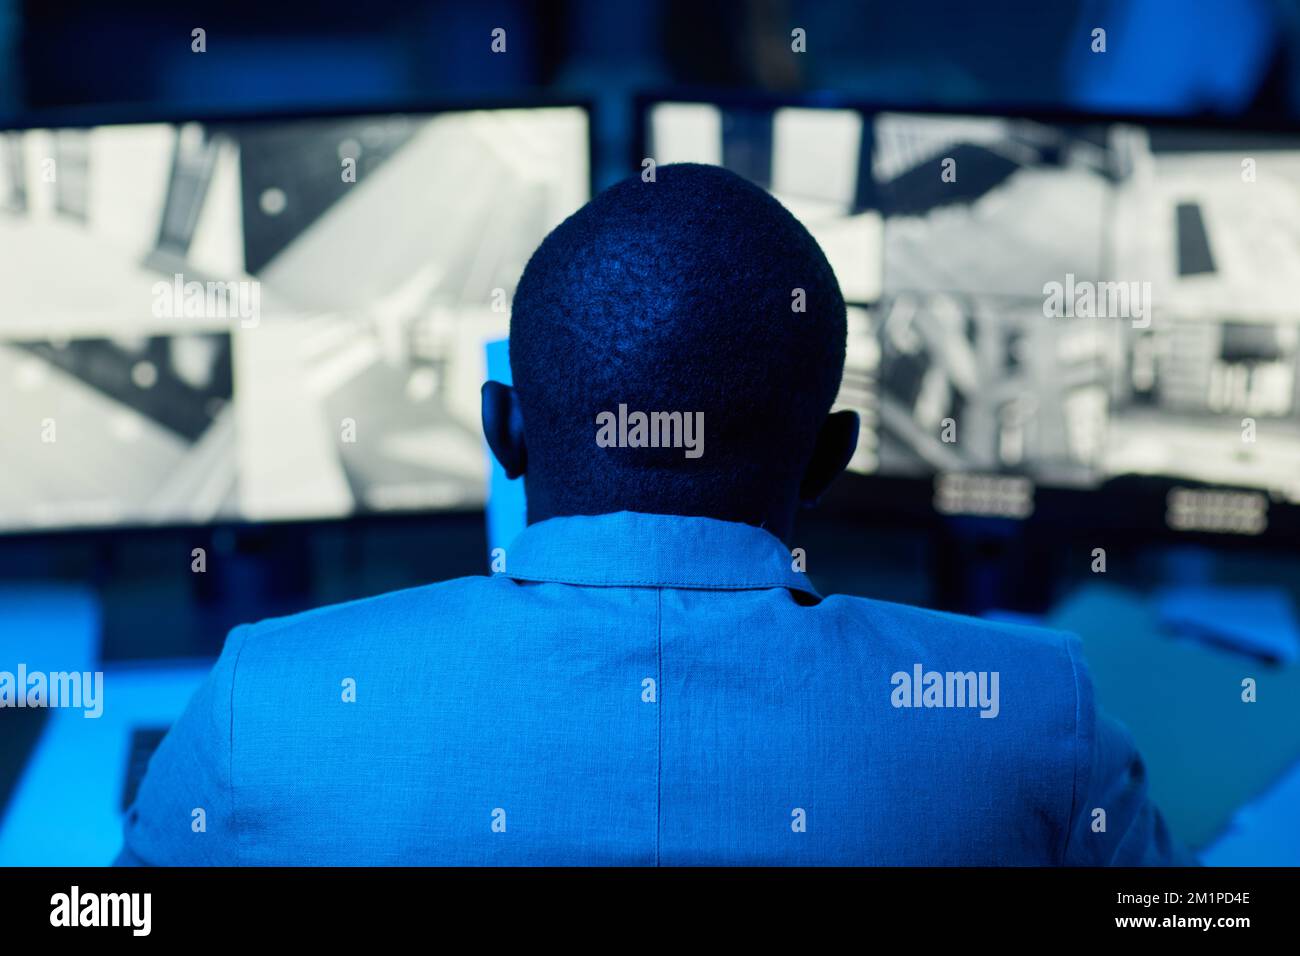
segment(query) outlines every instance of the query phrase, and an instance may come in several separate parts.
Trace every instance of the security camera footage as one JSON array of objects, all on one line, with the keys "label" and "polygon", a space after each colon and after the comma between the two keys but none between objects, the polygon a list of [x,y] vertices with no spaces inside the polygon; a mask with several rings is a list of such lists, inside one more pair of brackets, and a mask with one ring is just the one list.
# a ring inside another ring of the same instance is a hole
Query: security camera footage
[{"label": "security camera footage", "polygon": [[723,164],[773,191],[794,212],[810,208],[809,229],[835,237],[826,250],[849,301],[850,341],[839,406],[859,411],[865,428],[850,469],[864,474],[925,477],[964,474],[1025,479],[1031,484],[1088,490],[1125,476],[1153,476],[1200,487],[1252,490],[1300,504],[1300,207],[1300,143],[1286,137],[1112,124],[1057,125],[1018,119],[799,109],[759,110],[693,103],[658,103],[647,112],[650,147],[658,162],[685,159]]},{"label": "security camera footage", "polygon": [[[0,529],[339,517],[362,512],[479,506],[485,497],[486,457],[477,427],[485,342],[507,335],[510,297],[527,258],[545,233],[588,199],[588,127],[583,109],[543,108],[0,132],[0,441]],[[851,469],[862,474],[930,479],[950,475],[1003,476],[1036,485],[1088,490],[1134,475],[1300,501],[1300,145],[1283,136],[1115,124],[1051,124],[1023,119],[659,102],[647,111],[648,148],[655,161],[723,164],[768,189],[805,223],[827,253],[849,304],[850,340],[839,406],[858,410],[865,426]]]},{"label": "security camera footage", "polygon": [[334,517],[369,511],[476,506],[485,499],[486,463],[477,422],[485,342],[506,336],[513,288],[534,246],[589,195],[587,118],[584,109],[550,107],[342,118],[170,124],[0,132],[0,409],[1,407],[0,529]]}]

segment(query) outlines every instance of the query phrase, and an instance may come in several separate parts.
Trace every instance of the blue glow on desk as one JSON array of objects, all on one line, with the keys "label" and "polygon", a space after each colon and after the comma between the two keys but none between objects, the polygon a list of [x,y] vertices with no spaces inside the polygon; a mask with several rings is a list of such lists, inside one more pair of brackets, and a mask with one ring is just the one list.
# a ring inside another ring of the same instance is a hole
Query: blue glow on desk
[{"label": "blue glow on desk", "polygon": [[120,804],[132,728],[139,726],[170,726],[178,717],[211,668],[211,662],[187,662],[173,666],[157,664],[135,668],[104,669],[104,714],[98,719],[86,719],[80,709],[53,710],[0,825],[0,866],[90,866],[110,864],[122,845],[122,815]]}]

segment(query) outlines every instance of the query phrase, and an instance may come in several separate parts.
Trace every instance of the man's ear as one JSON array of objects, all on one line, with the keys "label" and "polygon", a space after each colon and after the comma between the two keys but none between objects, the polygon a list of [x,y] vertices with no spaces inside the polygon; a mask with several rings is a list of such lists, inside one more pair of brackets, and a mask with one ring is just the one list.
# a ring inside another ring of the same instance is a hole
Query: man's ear
[{"label": "man's ear", "polygon": [[806,470],[799,489],[800,503],[806,506],[813,506],[834,480],[844,471],[852,457],[857,445],[860,423],[856,412],[846,410],[829,414],[820,428],[811,460]]},{"label": "man's ear", "polygon": [[525,473],[527,462],[522,413],[517,393],[513,387],[491,380],[484,383],[481,390],[483,431],[487,442],[494,456],[504,469],[508,479],[515,479]]}]

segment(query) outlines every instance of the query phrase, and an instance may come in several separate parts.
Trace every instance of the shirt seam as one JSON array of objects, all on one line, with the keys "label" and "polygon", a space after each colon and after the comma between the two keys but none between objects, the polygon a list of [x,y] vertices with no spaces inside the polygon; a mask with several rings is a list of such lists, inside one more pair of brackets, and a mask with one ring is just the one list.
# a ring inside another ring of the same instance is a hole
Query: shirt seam
[{"label": "shirt seam", "polygon": [[1059,856],[1058,865],[1064,865],[1068,857],[1079,800],[1079,779],[1081,742],[1079,736],[1081,720],[1082,697],[1080,687],[1080,675],[1073,647],[1068,637],[1064,640],[1066,655],[1070,664],[1075,695],[1073,738],[1074,742],[1074,752],[1072,756],[1072,784],[1070,809],[1065,825],[1065,835]]},{"label": "shirt seam", "polygon": [[656,692],[657,746],[656,815],[655,846],[655,867],[661,866],[661,833],[662,799],[663,727],[662,710],[664,698],[662,637],[662,588],[656,591],[657,598],[656,631],[657,666]]},{"label": "shirt seam", "polygon": [[232,842],[234,849],[234,865],[241,866],[241,848],[240,829],[237,823],[234,772],[234,729],[235,707],[235,687],[239,661],[247,642],[248,627],[241,627],[239,645],[236,649],[231,671],[229,710],[230,720],[228,757],[228,779],[230,810],[230,825],[232,833]]}]

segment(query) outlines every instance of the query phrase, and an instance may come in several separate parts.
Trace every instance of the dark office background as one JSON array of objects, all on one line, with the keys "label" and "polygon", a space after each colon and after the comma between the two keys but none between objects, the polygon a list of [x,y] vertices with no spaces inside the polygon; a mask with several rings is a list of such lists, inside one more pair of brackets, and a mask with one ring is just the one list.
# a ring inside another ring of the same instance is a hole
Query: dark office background
[{"label": "dark office background", "polygon": [[[971,107],[1014,104],[1152,113],[1206,113],[1290,118],[1300,109],[1300,11],[1292,0],[1004,0],[909,3],[829,0],[645,0],[638,2],[583,0],[440,2],[314,0],[310,3],[53,0],[0,0],[0,114],[94,104],[203,109],[361,104],[545,92],[592,97],[600,108],[598,179],[614,178],[629,163],[633,94],[640,89],[680,86],[790,92],[830,91],[877,102]],[[488,32],[497,25],[507,30],[507,56],[490,53]],[[1108,31],[1105,57],[1090,52],[1091,31],[1098,26]],[[807,30],[807,53],[790,56],[790,30]],[[191,54],[190,30],[207,30],[207,54]]]},{"label": "dark office background", "polygon": [[[0,120],[92,107],[141,114],[403,104],[553,95],[589,99],[596,109],[595,179],[604,186],[635,169],[634,98],[639,91],[681,88],[836,95],[875,103],[981,109],[1013,106],[1153,114],[1205,114],[1286,122],[1300,114],[1300,10],[1288,0],[1094,0],[1090,2],[843,2],[654,0],[634,3],[609,0],[446,2],[177,3],[80,0],[0,0]],[[481,513],[334,524],[0,537],[0,582],[58,578],[94,584],[103,596],[107,656],[211,655],[233,623],[485,569],[486,549]],[[972,611],[1003,607],[1039,612],[1088,569],[1087,528],[1068,534],[983,524],[884,527],[817,517],[814,511],[800,525],[812,577],[823,588]],[[1115,538],[1111,574],[1154,585],[1165,576],[1300,580],[1294,557],[1144,542]],[[209,548],[209,574],[189,573],[192,547]],[[491,54],[488,33],[497,25],[507,30],[507,56]],[[790,56],[790,30],[807,30],[807,53]],[[1107,30],[1106,56],[1090,54],[1091,30]],[[191,53],[191,29],[206,29],[207,53]]]}]

